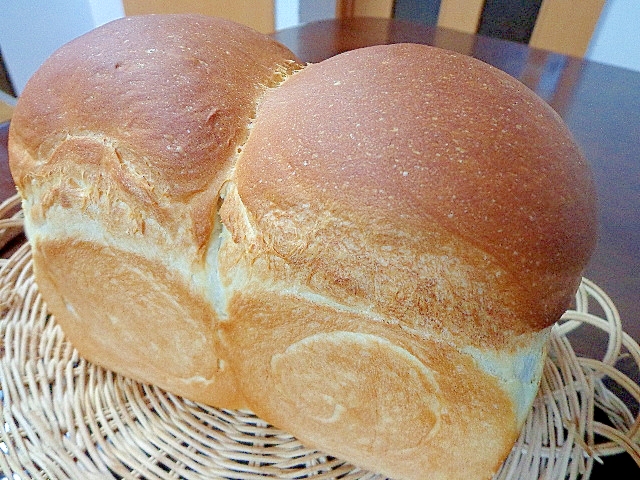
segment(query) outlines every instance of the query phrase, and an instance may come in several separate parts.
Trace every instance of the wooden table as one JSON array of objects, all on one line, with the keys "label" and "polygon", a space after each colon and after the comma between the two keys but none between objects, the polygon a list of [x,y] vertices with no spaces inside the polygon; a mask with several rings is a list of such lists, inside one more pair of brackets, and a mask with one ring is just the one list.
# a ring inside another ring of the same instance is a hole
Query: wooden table
[{"label": "wooden table", "polygon": [[[592,165],[598,190],[600,210],[599,243],[585,275],[602,287],[612,298],[620,311],[624,328],[636,341],[640,340],[640,73],[532,49],[524,45],[404,22],[379,19],[351,19],[322,21],[278,32],[272,36],[286,45],[304,61],[317,62],[344,51],[376,44],[406,42],[430,44],[468,54],[494,65],[519,79],[551,104],[565,120]],[[0,200],[15,192],[8,172],[6,145],[8,123],[0,126]],[[596,467],[591,479],[608,478],[615,466],[629,466],[637,473],[637,468],[625,454],[605,459],[605,467]],[[579,347],[587,350],[601,348],[589,338],[581,338]],[[637,379],[639,372],[627,372]]]}]

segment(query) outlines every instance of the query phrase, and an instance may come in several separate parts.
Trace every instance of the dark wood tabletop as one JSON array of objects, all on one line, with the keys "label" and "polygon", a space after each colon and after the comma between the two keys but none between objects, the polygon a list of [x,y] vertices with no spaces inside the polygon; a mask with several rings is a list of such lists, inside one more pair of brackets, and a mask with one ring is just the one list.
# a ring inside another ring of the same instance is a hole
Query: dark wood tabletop
[{"label": "dark wood tabletop", "polygon": [[[599,243],[585,274],[609,294],[620,311],[624,330],[640,342],[640,73],[529,48],[525,45],[395,20],[362,18],[346,20],[329,20],[304,25],[274,33],[273,37],[287,46],[304,61],[317,62],[344,51],[376,44],[407,42],[428,44],[468,54],[496,66],[522,81],[550,104],[562,116],[591,163],[599,195]],[[8,169],[6,148],[8,123],[0,126],[0,201],[15,192]],[[630,466],[637,472],[637,468],[625,454],[605,459],[605,465],[594,469],[591,479],[605,478],[618,466]],[[582,349],[598,348],[587,338],[581,338]],[[637,372],[628,372],[637,379]]]}]

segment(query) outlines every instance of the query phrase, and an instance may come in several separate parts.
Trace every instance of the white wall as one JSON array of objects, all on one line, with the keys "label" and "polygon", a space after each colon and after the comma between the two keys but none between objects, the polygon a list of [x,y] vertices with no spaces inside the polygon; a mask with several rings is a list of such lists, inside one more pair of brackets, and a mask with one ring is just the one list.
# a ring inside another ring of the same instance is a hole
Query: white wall
[{"label": "white wall", "polygon": [[585,57],[590,60],[640,71],[640,0],[607,0]]},{"label": "white wall", "polygon": [[295,26],[299,24],[299,0],[275,0],[275,30],[280,30]]},{"label": "white wall", "polygon": [[280,30],[292,27],[301,24],[335,17],[336,0],[275,0],[275,29]]},{"label": "white wall", "polygon": [[0,0],[0,47],[5,65],[15,91],[19,95],[30,77],[48,56],[65,43],[82,34],[106,22],[124,15],[121,0],[21,0]]}]

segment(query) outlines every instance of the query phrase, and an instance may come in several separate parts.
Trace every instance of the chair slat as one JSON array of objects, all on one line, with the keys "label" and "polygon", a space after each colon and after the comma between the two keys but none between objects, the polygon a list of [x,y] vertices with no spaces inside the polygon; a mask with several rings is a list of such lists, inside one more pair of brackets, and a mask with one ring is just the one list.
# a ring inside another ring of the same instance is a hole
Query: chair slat
[{"label": "chair slat", "polygon": [[476,33],[480,20],[485,0],[441,0],[438,18],[438,26],[468,33]]},{"label": "chair slat", "polygon": [[578,3],[573,0],[543,0],[529,44],[534,47],[574,56],[581,57],[585,54],[606,0],[582,0]]}]

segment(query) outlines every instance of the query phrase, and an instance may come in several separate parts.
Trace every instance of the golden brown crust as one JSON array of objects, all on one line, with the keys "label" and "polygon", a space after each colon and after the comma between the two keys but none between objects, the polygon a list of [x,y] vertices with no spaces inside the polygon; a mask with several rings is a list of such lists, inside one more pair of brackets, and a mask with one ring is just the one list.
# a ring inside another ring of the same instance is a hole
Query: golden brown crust
[{"label": "golden brown crust", "polygon": [[236,379],[220,347],[217,333],[218,319],[209,302],[178,273],[162,267],[158,262],[92,242],[70,239],[58,240],[46,239],[33,250],[34,267],[39,289],[66,335],[85,358],[99,365],[116,366],[122,374],[143,382],[153,381],[156,385],[198,401],[234,407],[245,407],[236,385]]},{"label": "golden brown crust", "polygon": [[[381,239],[372,237],[385,230],[396,233],[392,244],[416,254],[454,255],[474,270],[469,279],[489,272],[506,277],[496,280],[512,303],[513,314],[500,325],[516,332],[539,329],[554,323],[570,302],[582,270],[595,244],[595,193],[588,165],[558,115],[531,91],[505,73],[469,57],[419,45],[393,45],[349,52],[301,70],[278,89],[271,90],[262,102],[255,125],[236,170],[239,194],[259,230],[282,236],[303,204],[307,221],[302,223],[307,240],[324,232],[311,221],[328,215],[362,237],[365,244],[380,245]],[[324,252],[312,252],[305,258],[288,259],[292,265],[309,264],[347,251],[343,235],[332,235],[338,245],[324,243]],[[357,268],[350,279],[335,280],[353,295],[357,295]],[[481,335],[477,325],[471,324],[466,341]],[[467,320],[460,315],[446,322],[461,328]],[[465,298],[464,303],[481,298],[480,290]],[[477,289],[496,291],[482,279]],[[435,271],[425,281],[438,282]],[[487,316],[495,316],[491,306]],[[370,273],[369,264],[361,269]]]},{"label": "golden brown crust", "polygon": [[478,368],[472,357],[461,355],[456,349],[436,338],[425,339],[409,335],[399,327],[373,322],[361,313],[349,312],[308,300],[292,294],[264,290],[256,285],[247,285],[250,295],[238,291],[230,301],[230,314],[238,321],[222,324],[223,340],[245,374],[239,380],[240,386],[257,414],[297,435],[306,444],[347,458],[359,465],[396,478],[423,478],[424,472],[430,472],[430,478],[455,480],[491,478],[518,435],[512,403],[493,377]]},{"label": "golden brown crust", "polygon": [[547,330],[566,306],[594,243],[594,188],[585,162],[560,119],[535,95],[504,74],[467,57],[413,44],[363,49],[303,68],[284,47],[243,27],[222,20],[195,16],[146,16],[119,20],[70,43],[54,55],[27,85],[13,117],[9,143],[11,169],[21,194],[37,282],[48,305],[74,346],[90,361],[197,401],[224,408],[247,408],[325,452],[397,478],[489,479],[510,450],[533,399],[541,371]]},{"label": "golden brown crust", "polygon": [[[259,100],[265,91],[301,65],[285,47],[248,28],[224,20],[194,15],[132,16],[103,26],[62,47],[40,68],[24,90],[11,125],[9,144],[12,174],[23,197],[29,237],[34,249],[36,276],[50,308],[76,347],[89,359],[142,381],[151,381],[171,391],[214,405],[245,406],[236,388],[230,362],[218,355],[216,328],[219,317],[207,269],[212,260],[211,247],[219,225],[215,225],[220,189],[232,170],[238,150],[246,138]],[[121,316],[122,329],[106,320]]]},{"label": "golden brown crust", "polygon": [[[122,165],[121,185],[135,189],[138,183],[153,185],[156,208],[174,211],[201,192],[212,191],[215,198],[230,169],[238,147],[246,139],[257,101],[267,87],[278,84],[286,74],[296,67],[295,58],[285,47],[252,30],[229,21],[194,15],[130,16],[95,30],[59,49],[38,71],[35,77],[26,87],[11,126],[10,149],[21,151],[11,165],[18,188],[24,188],[28,180],[39,175],[39,169],[58,145],[69,137],[90,136],[112,148]],[[207,216],[193,215],[195,240],[202,248],[209,237],[211,225]],[[215,200],[209,195],[209,211],[214,210]]]}]

